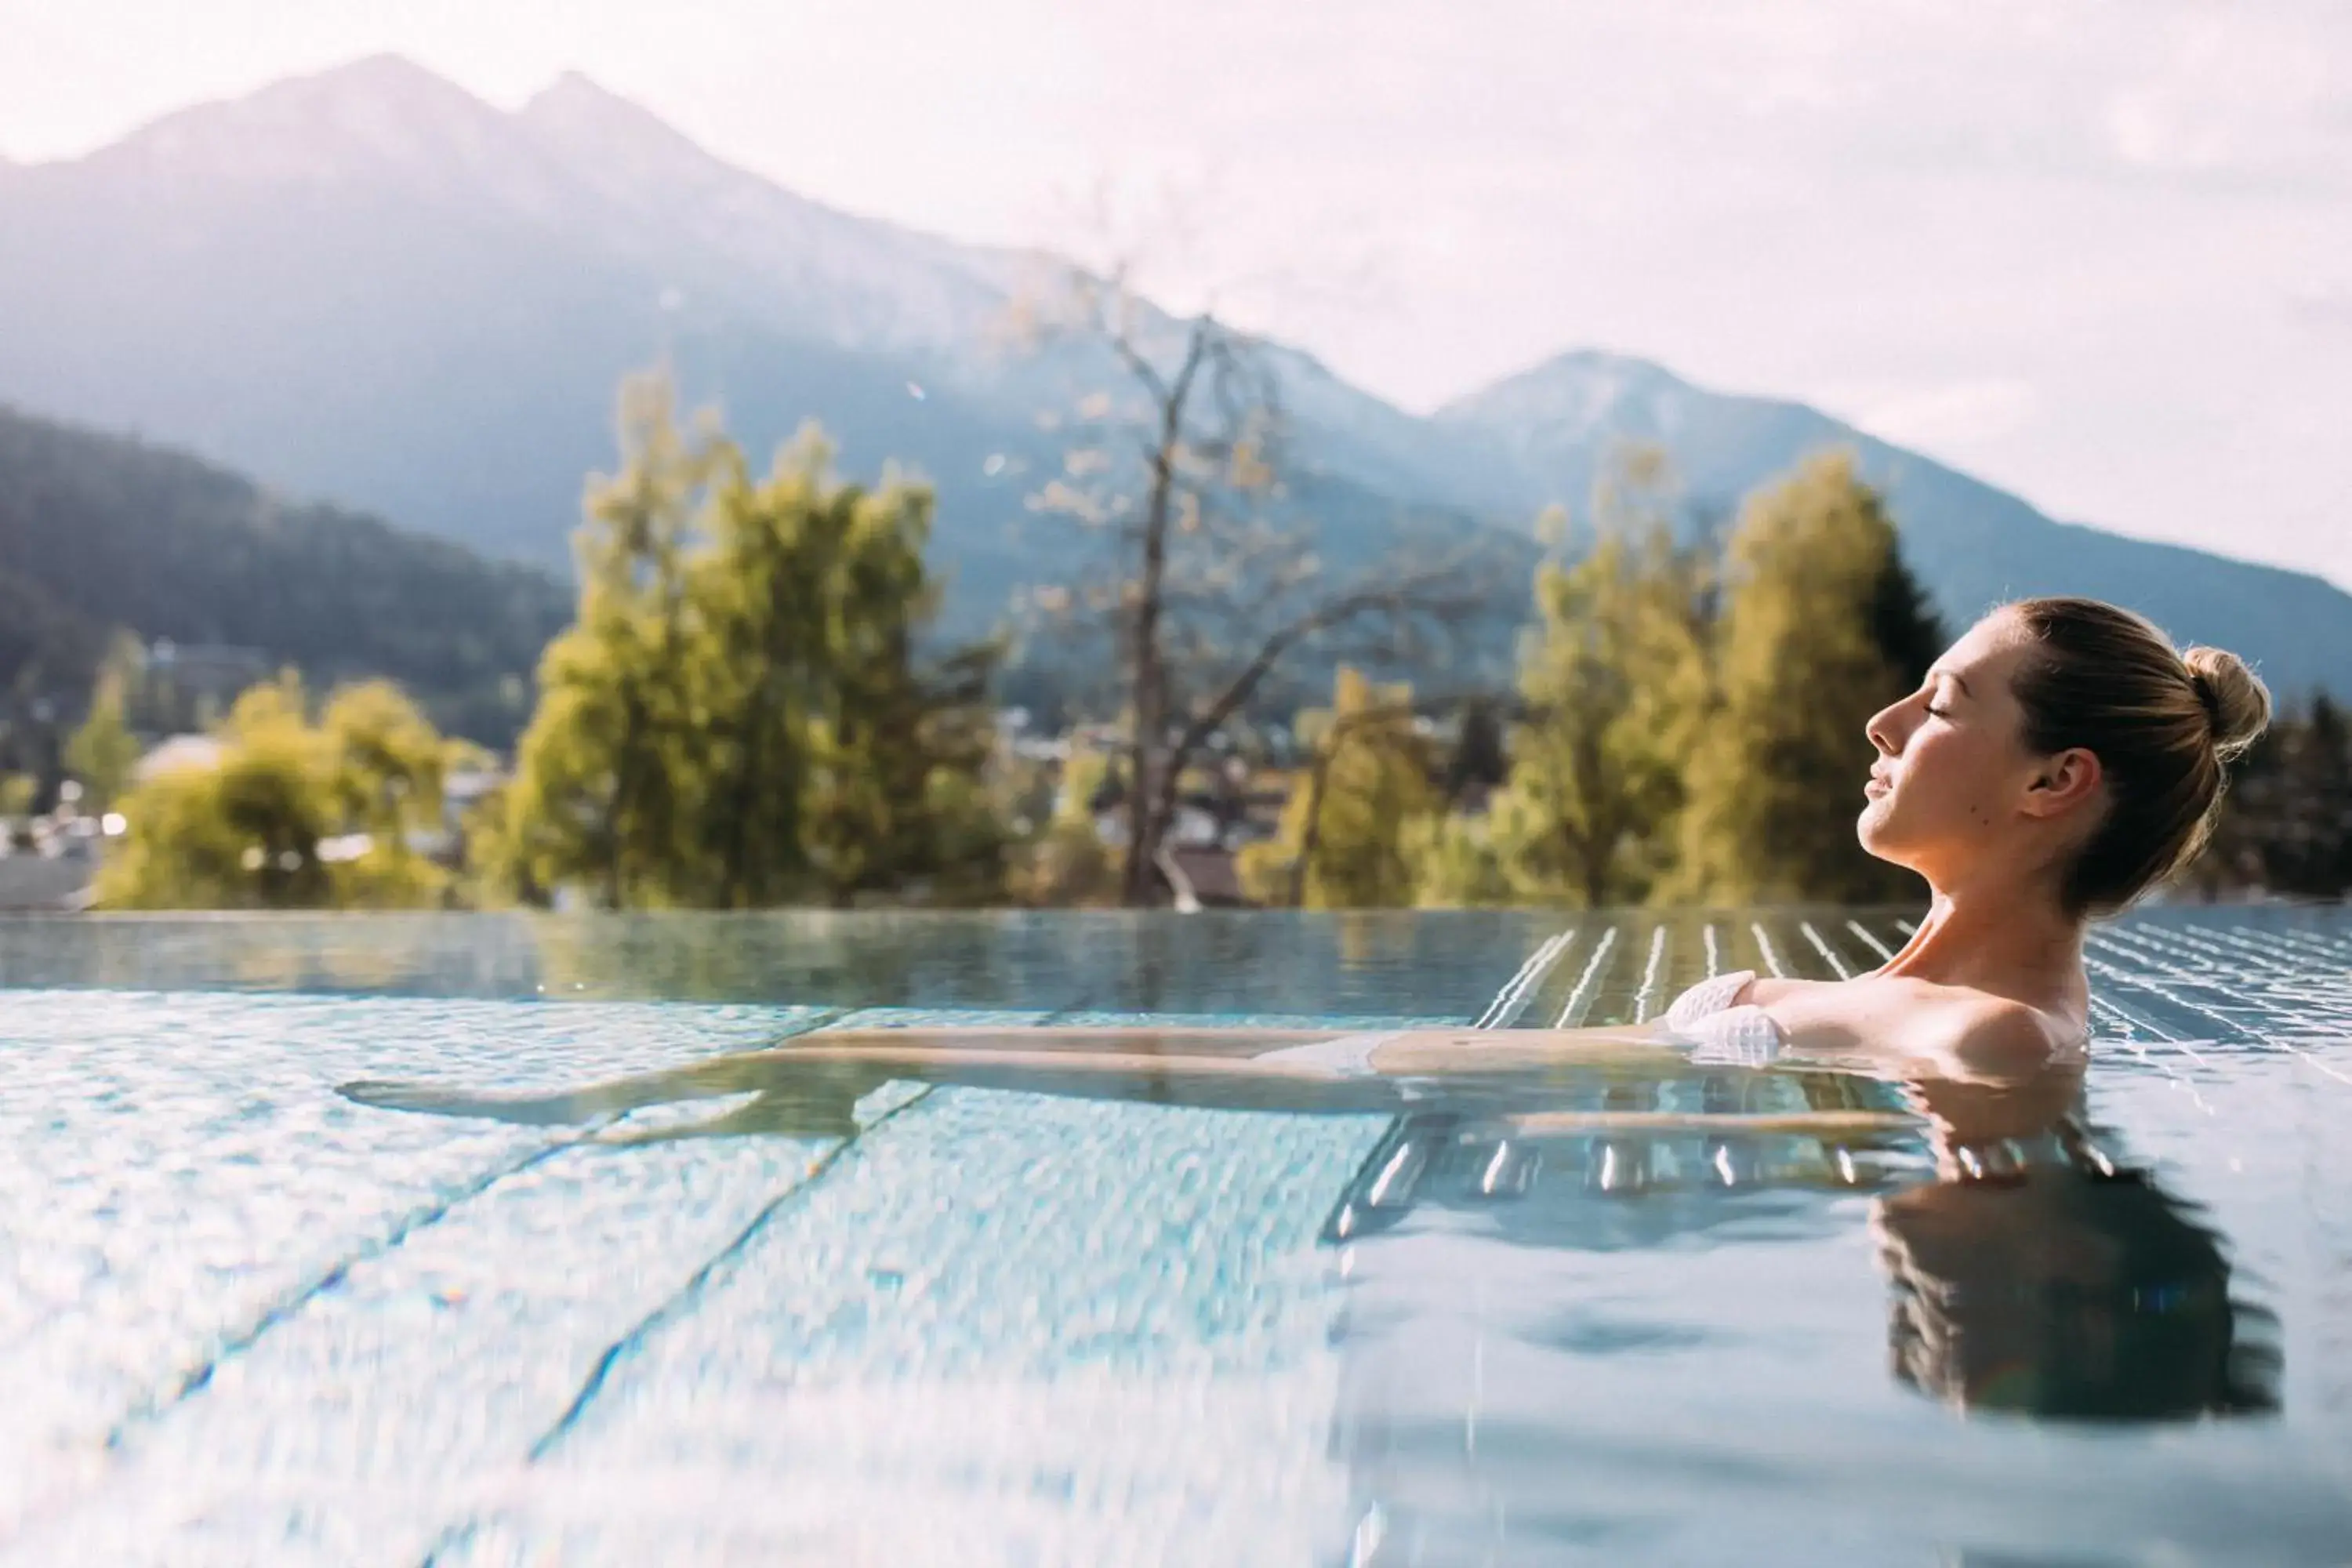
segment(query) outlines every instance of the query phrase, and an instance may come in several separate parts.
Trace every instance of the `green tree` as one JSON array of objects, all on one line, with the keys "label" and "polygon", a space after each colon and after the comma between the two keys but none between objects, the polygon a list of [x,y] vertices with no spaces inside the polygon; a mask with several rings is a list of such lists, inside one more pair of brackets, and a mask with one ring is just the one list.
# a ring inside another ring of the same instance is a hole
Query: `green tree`
[{"label": "green tree", "polygon": [[359,828],[393,839],[438,826],[448,745],[398,686],[377,679],[340,689],[331,695],[319,723],[335,763],[332,784],[342,817]]},{"label": "green tree", "polygon": [[694,564],[690,587],[701,613],[691,666],[698,706],[710,716],[704,731],[709,774],[703,844],[713,877],[709,900],[723,908],[766,906],[800,891],[809,874],[803,818],[810,786],[808,729],[824,699],[823,679],[831,664],[835,588],[822,559],[847,528],[858,493],[826,482],[828,454],[813,433],[804,432],[760,484],[734,472],[713,499],[710,547]]},{"label": "green tree", "polygon": [[550,644],[540,664],[540,702],[518,745],[516,776],[503,795],[505,818],[485,855],[517,884],[543,889],[586,885],[606,908],[696,901],[680,876],[696,868],[693,826],[703,805],[691,791],[702,779],[687,754],[696,742],[688,676],[691,622],[688,557],[697,524],[715,479],[741,473],[740,457],[715,431],[679,427],[667,380],[649,375],[625,382],[620,399],[621,471],[591,486],[583,525],[574,538],[582,584],[576,621]]},{"label": "green tree", "polygon": [[1728,546],[1726,571],[1727,606],[1715,636],[1716,702],[1691,751],[1675,894],[1701,902],[1874,901],[1912,896],[1916,879],[1863,853],[1853,834],[1861,785],[1872,757],[1864,725],[1873,713],[1911,689],[1915,678],[1890,655],[1888,626],[1903,620],[1885,611],[1898,537],[1879,495],[1857,477],[1849,455],[1831,452],[1808,458],[1791,476],[1748,497]]},{"label": "green tree", "polygon": [[1302,776],[1295,784],[1276,840],[1244,847],[1237,869],[1246,889],[1259,901],[1309,908],[1377,908],[1408,904],[1413,897],[1413,870],[1404,846],[1411,826],[1434,814],[1440,800],[1432,780],[1432,748],[1416,725],[1409,687],[1376,684],[1344,665],[1337,671],[1331,709],[1302,712],[1295,729],[1310,754]]},{"label": "green tree", "polygon": [[832,479],[828,447],[813,429],[784,451],[765,485],[729,487],[717,508],[713,546],[695,574],[712,733],[723,740],[710,789],[722,905],[770,902],[803,880],[828,901],[844,904],[865,893],[923,888],[965,900],[994,891],[999,840],[980,777],[993,733],[984,701],[994,650],[959,648],[927,669],[918,659],[917,638],[936,613],[938,591],[924,564],[933,505],[929,490],[888,476],[875,491]]},{"label": "green tree", "polygon": [[1442,786],[1449,807],[1474,788],[1492,791],[1508,781],[1507,731],[1500,704],[1492,697],[1475,697],[1462,705],[1457,716],[1456,734],[1443,769]]},{"label": "green tree", "polygon": [[129,695],[139,673],[141,658],[136,640],[119,639],[98,674],[87,718],[68,741],[64,753],[67,769],[82,785],[81,805],[85,812],[100,812],[113,805],[129,784],[142,750],[127,721]]},{"label": "green tree", "polygon": [[1492,816],[1453,812],[1422,817],[1407,824],[1400,845],[1411,871],[1414,905],[1423,908],[1474,908],[1509,905],[1519,900],[1496,846]]},{"label": "green tree", "polygon": [[2265,886],[2296,896],[2341,899],[2352,890],[2352,723],[2342,706],[2321,692],[2279,736],[2279,782],[2268,824]]},{"label": "green tree", "polygon": [[1110,758],[1092,747],[1076,743],[1063,765],[1048,818],[1014,857],[1009,883],[1011,893],[1024,903],[1039,907],[1097,906],[1118,902],[1121,887],[1119,854],[1104,841],[1096,826],[1093,804],[1113,772]]},{"label": "green tree", "polygon": [[1526,717],[1515,731],[1509,783],[1491,797],[1489,841],[1511,886],[1524,900],[1589,907],[1637,902],[1652,893],[1672,864],[1685,763],[1705,713],[1707,567],[1700,554],[1677,544],[1671,523],[1671,479],[1654,454],[1627,453],[1596,492],[1597,539],[1575,565],[1545,564],[1537,580],[1539,627],[1523,660],[1520,687]]},{"label": "green tree", "polygon": [[329,786],[346,835],[365,834],[368,842],[362,853],[338,857],[341,901],[376,907],[414,906],[436,901],[447,883],[446,874],[414,849],[411,840],[442,827],[444,782],[452,752],[465,744],[445,741],[404,691],[391,682],[377,680],[341,688],[332,694],[320,717],[320,729],[330,762]]},{"label": "green tree", "polygon": [[2253,893],[2339,900],[2352,890],[2352,724],[2340,705],[2322,692],[2299,711],[2283,711],[2257,745],[2234,763],[2214,836],[2186,880],[2189,890],[2210,898]]},{"label": "green tree", "polygon": [[542,900],[567,887],[593,888],[603,904],[753,907],[811,896],[839,904],[878,890],[964,902],[993,897],[1002,886],[1002,836],[982,775],[994,739],[987,696],[996,650],[984,645],[926,658],[921,644],[938,601],[924,559],[933,506],[929,490],[887,475],[877,490],[836,480],[822,435],[805,431],[755,483],[737,449],[713,427],[681,433],[661,382],[633,382],[624,394],[624,472],[594,491],[582,541],[580,620],[551,645],[541,668],[541,697],[497,809],[473,824],[468,840],[490,892]]},{"label": "green tree", "polygon": [[[132,788],[120,803],[128,828],[101,869],[95,892],[103,907],[137,909],[405,907],[438,901],[446,880],[438,868],[410,853],[400,836],[429,776],[437,801],[437,763],[420,771],[399,760],[407,755],[438,756],[442,742],[394,688],[370,686],[335,694],[323,724],[310,723],[299,681],[290,675],[244,692],[216,732],[217,757],[159,772]],[[389,786],[394,779],[408,780],[409,801]]]},{"label": "green tree", "polygon": [[1916,689],[1924,681],[1927,671],[1952,639],[1927,595],[1897,548],[1890,548],[1871,595],[1868,615],[1873,640],[1905,690]]}]

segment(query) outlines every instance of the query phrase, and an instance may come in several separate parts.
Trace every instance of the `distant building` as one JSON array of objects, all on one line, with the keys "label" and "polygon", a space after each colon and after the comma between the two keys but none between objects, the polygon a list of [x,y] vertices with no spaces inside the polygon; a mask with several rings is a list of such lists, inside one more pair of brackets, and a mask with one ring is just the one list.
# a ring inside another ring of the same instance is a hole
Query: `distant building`
[{"label": "distant building", "polygon": [[1226,848],[1213,847],[1171,848],[1164,853],[1163,868],[1172,888],[1180,887],[1190,893],[1192,905],[1200,908],[1242,908],[1249,904],[1238,879],[1235,857]]},{"label": "distant building", "polygon": [[0,910],[14,912],[78,910],[87,907],[93,866],[89,857],[20,853],[0,855]]},{"label": "distant building", "polygon": [[507,783],[507,774],[498,767],[458,769],[448,773],[443,783],[443,813],[446,825],[454,830],[461,826],[465,816],[481,799]]},{"label": "distant building", "polygon": [[[1189,848],[1222,847],[1224,843],[1227,830],[1215,814],[1203,804],[1190,800],[1180,802],[1160,837],[1171,847]],[[1097,811],[1094,818],[1097,836],[1107,847],[1123,847],[1127,842],[1128,822],[1123,802]]]},{"label": "distant building", "polygon": [[224,749],[221,741],[211,735],[189,733],[169,736],[146,752],[133,767],[133,783],[142,783],[164,773],[194,769],[208,769],[217,767]]},{"label": "distant building", "polygon": [[409,833],[405,841],[409,848],[454,869],[463,867],[466,819],[482,800],[507,783],[508,774],[497,768],[462,768],[452,772],[443,781],[442,820],[438,827]]}]

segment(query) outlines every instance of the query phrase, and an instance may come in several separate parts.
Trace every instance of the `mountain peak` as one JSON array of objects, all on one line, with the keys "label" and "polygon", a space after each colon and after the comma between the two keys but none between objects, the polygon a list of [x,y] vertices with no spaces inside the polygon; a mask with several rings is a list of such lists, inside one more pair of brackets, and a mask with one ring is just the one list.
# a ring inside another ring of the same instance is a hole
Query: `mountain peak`
[{"label": "mountain peak", "polygon": [[287,79],[253,96],[260,98],[281,94],[295,97],[363,99],[415,103],[451,98],[475,102],[462,89],[405,56],[389,51],[369,55],[311,74]]},{"label": "mountain peak", "polygon": [[524,120],[573,121],[595,118],[614,122],[654,127],[669,135],[677,134],[648,110],[577,70],[566,70],[530,97],[518,112]]},{"label": "mountain peak", "polygon": [[718,161],[649,110],[576,71],[566,71],[524,103],[516,117],[526,131],[570,161],[595,163],[614,162],[648,173],[657,169],[676,174],[689,169],[708,171],[718,166]]},{"label": "mountain peak", "polygon": [[1450,403],[1438,411],[1438,419],[1460,423],[1511,422],[1588,430],[1620,422],[1629,411],[1641,410],[1642,422],[1672,426],[1675,406],[1698,390],[1664,367],[1648,360],[1592,347],[1568,351]]},{"label": "mountain peak", "polygon": [[167,124],[196,119],[247,122],[281,132],[307,129],[326,133],[367,134],[394,124],[413,132],[435,125],[471,125],[500,118],[499,111],[454,83],[404,56],[383,52],[310,74],[281,80],[233,102],[199,106],[162,122]]},{"label": "mountain peak", "polygon": [[92,158],[242,183],[347,178],[356,174],[398,171],[418,177],[456,159],[477,161],[509,123],[506,116],[461,88],[403,56],[381,53],[312,74],[278,81],[238,100],[196,105],[166,116]]},{"label": "mountain peak", "polygon": [[1588,347],[1564,351],[1496,384],[1503,387],[1524,383],[1575,384],[1589,386],[1604,384],[1626,393],[1689,389],[1689,383],[1654,361],[1608,350]]}]

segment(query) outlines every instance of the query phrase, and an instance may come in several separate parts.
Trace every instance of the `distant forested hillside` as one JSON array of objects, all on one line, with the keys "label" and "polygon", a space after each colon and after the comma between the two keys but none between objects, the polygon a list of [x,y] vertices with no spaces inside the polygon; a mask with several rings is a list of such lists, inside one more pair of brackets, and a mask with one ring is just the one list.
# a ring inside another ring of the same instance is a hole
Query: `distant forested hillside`
[{"label": "distant forested hillside", "polygon": [[272,665],[294,664],[318,685],[361,675],[388,675],[410,688],[447,729],[491,742],[509,739],[529,710],[529,680],[542,646],[571,616],[571,593],[546,572],[485,559],[457,544],[405,532],[373,518],[275,497],[243,478],[177,452],[0,409],[0,687],[19,698],[79,702],[113,635],[253,649]]}]

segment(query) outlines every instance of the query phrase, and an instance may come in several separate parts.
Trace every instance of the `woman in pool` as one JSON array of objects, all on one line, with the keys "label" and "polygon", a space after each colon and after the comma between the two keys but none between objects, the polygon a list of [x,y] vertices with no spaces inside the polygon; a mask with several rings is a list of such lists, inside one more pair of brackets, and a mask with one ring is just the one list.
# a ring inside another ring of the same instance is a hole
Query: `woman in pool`
[{"label": "woman in pool", "polygon": [[1922,875],[1931,889],[1930,911],[1905,947],[1874,973],[1836,983],[1722,974],[1685,993],[1655,1026],[1563,1031],[1420,1029],[1343,1037],[1230,1031],[910,1029],[843,1032],[666,1074],[553,1097],[463,1097],[415,1087],[351,1085],[346,1092],[373,1104],[547,1121],[579,1121],[659,1101],[803,1086],[791,1097],[828,1125],[846,1118],[842,1094],[895,1078],[1205,1104],[1351,1110],[1394,1102],[1417,1079],[1538,1075],[1549,1067],[1681,1049],[1701,1063],[1761,1066],[1785,1056],[1889,1076],[1914,1063],[1996,1078],[2082,1050],[2088,1035],[2088,989],[2082,955],[2085,924],[2130,902],[2187,865],[2209,834],[2229,763],[2261,734],[2270,717],[2266,689],[2235,655],[2204,647],[2180,653],[2146,619],[2097,600],[2043,597],[2004,605],[1978,623],[1935,663],[1919,689],[1873,717],[1866,732],[1876,752],[1857,827],[1866,850]]}]

